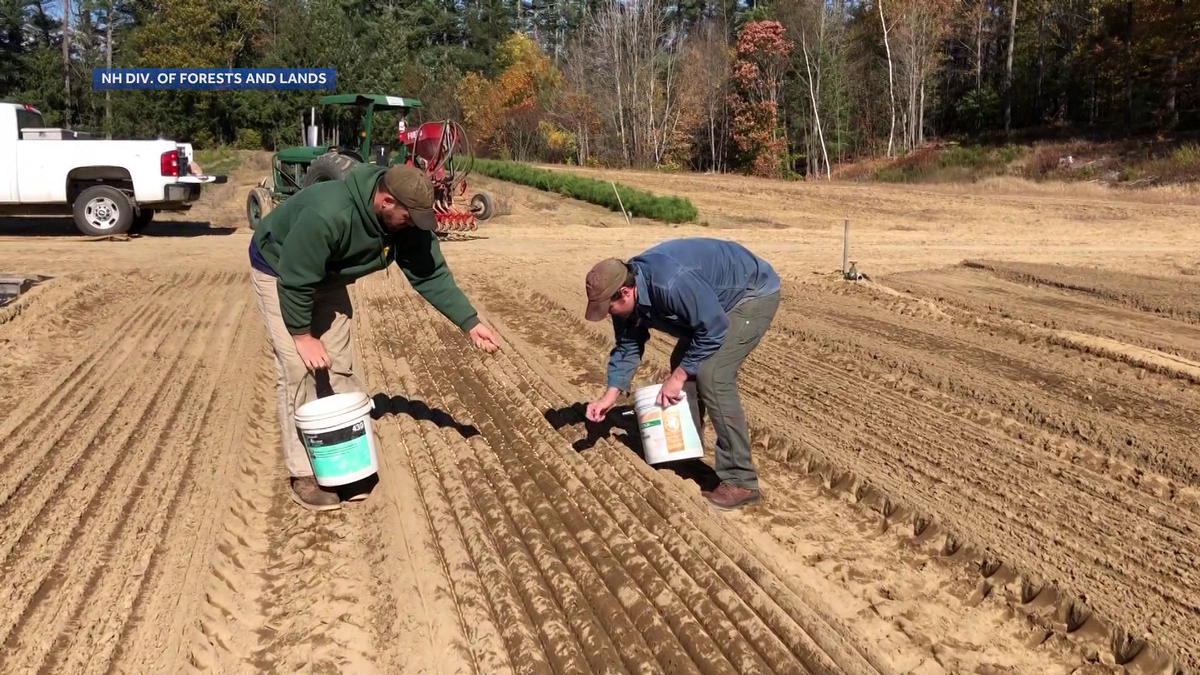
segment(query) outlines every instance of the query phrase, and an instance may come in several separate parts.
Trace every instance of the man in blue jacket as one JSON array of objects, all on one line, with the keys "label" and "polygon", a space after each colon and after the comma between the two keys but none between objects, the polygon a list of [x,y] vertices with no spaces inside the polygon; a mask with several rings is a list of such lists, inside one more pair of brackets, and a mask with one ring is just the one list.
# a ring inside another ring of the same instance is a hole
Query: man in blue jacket
[{"label": "man in blue jacket", "polygon": [[611,314],[616,340],[608,364],[606,393],[586,407],[588,420],[601,421],[623,393],[629,392],[633,375],[643,355],[650,327],[661,330],[679,339],[670,361],[671,373],[663,382],[657,403],[664,406],[676,404],[684,391],[701,439],[705,411],[710,413],[717,439],[715,470],[722,483],[706,496],[717,508],[731,509],[759,499],[760,494],[736,380],[740,364],[756,346],[774,318],[780,299],[780,279],[770,264],[736,242],[707,238],[684,238],[658,244],[626,262],[612,257],[595,265],[586,277],[587,307],[585,315],[589,321],[599,321]]}]

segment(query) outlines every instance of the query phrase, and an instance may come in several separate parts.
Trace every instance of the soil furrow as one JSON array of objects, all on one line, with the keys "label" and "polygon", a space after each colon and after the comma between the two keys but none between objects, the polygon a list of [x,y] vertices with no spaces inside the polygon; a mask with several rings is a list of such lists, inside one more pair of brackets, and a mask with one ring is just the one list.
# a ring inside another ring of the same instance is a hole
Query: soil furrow
[{"label": "soil furrow", "polygon": [[[1025,566],[1044,569],[1046,562],[1055,566],[1053,573],[1046,575],[1066,582],[1079,573],[1091,576],[1105,569],[1109,572],[1080,583],[1085,587],[1099,586],[1087,594],[1102,599],[1108,594],[1129,592],[1118,589],[1151,588],[1177,610],[1200,614],[1200,603],[1189,601],[1185,588],[1193,584],[1186,539],[1155,523],[1143,521],[1137,528],[1139,539],[1156,550],[1184,551],[1183,558],[1146,557],[1125,546],[1127,536],[1120,534],[1124,525],[1137,515],[1108,505],[1117,486],[1096,495],[1101,499],[1090,502],[1088,515],[1081,519],[1070,500],[1063,501],[1060,480],[1078,471],[1069,465],[1048,470],[1043,459],[1034,460],[1032,450],[1009,450],[986,430],[948,420],[943,424],[940,412],[918,417],[918,406],[902,406],[888,401],[886,395],[867,391],[835,401],[826,386],[821,397],[807,393],[804,379],[794,377],[790,368],[777,367],[766,374],[765,382],[789,382],[794,400],[815,402],[821,415],[820,407],[870,405],[874,410],[888,410],[889,425],[878,428],[864,417],[861,443],[868,443],[881,456],[904,461],[884,443],[872,443],[869,439],[894,437],[897,429],[927,439],[952,438],[956,429],[958,439],[981,449],[984,456],[1012,458],[1006,463],[985,462],[968,466],[954,460],[958,453],[934,441],[926,441],[922,453],[907,455],[922,458],[925,467],[936,467],[929,477],[943,486],[971,484],[977,487],[970,501],[954,511],[965,515],[946,519],[949,524],[964,532],[980,528],[980,506],[987,505],[996,516],[988,529],[1005,533],[1018,523],[1039,540],[1053,543],[1067,552],[1067,560],[1032,559],[1012,547],[1009,536],[991,544]],[[941,489],[942,495],[921,500],[919,506],[924,512],[942,511],[962,498]],[[1076,572],[1070,560],[1104,561],[1100,570]],[[1076,476],[1073,489],[1096,485],[1095,481]],[[912,493],[898,481],[890,481],[893,494]],[[1021,485],[1023,489],[996,493],[997,486]],[[830,367],[827,373],[831,379],[847,377]],[[1114,608],[1127,601],[1112,602]],[[1062,513],[1057,519],[1046,514]],[[847,378],[847,388],[855,384]],[[1116,575],[1104,581],[1099,577]]]},{"label": "soil furrow", "polygon": [[[180,373],[176,368],[188,352],[187,341],[181,341],[181,351],[159,370],[166,376],[157,387],[138,424],[131,425],[132,433],[122,443],[108,447],[122,449],[97,481],[97,485],[128,492],[128,497],[121,499],[102,489],[95,490],[79,512],[67,539],[71,546],[62,550],[52,565],[43,563],[31,565],[45,575],[40,582],[29,583],[26,587],[42,589],[50,585],[54,592],[31,596],[21,620],[11,628],[5,646],[22,654],[22,661],[33,667],[55,645],[44,637],[53,633],[53,626],[63,625],[71,632],[78,630],[68,618],[94,588],[100,575],[127,562],[114,557],[113,546],[119,543],[120,529],[146,487],[162,477],[155,474],[165,456],[168,469],[185,453],[159,453],[158,440],[171,427],[195,384],[194,375],[201,363],[198,357],[209,333],[216,328],[224,306],[217,302],[206,309],[212,314],[189,332],[196,341],[191,363]],[[98,566],[90,574],[86,561]],[[139,528],[132,533],[139,539],[144,532]],[[103,471],[99,465],[93,471]],[[98,460],[105,455],[96,453]]]},{"label": "soil furrow", "polygon": [[[449,532],[459,532],[471,559],[470,567],[477,568],[514,670],[522,675],[540,675],[552,672],[551,664],[543,650],[534,623],[517,587],[517,581],[511,576],[490,530],[483,525],[480,515],[470,508],[465,486],[461,478],[454,480],[438,475],[432,456],[441,449],[441,439],[430,429],[424,432],[426,452],[410,452],[410,460],[429,514],[431,531],[439,535],[439,546],[450,546],[449,559],[461,559],[454,550],[455,536]],[[391,320],[396,320],[394,296],[377,305]],[[463,572],[463,565],[451,567],[450,580],[456,580]],[[387,340],[388,349],[411,346],[411,340],[401,345]],[[421,364],[420,357],[405,352],[408,362]],[[392,325],[404,325],[398,321]]]},{"label": "soil furrow", "polygon": [[[691,662],[682,649],[686,646],[701,650],[697,643],[704,644],[706,640],[695,631],[694,618],[688,626],[681,644],[668,628],[672,620],[679,621],[679,614],[662,616],[646,600],[653,598],[660,602],[664,601],[663,592],[643,594],[648,582],[639,565],[642,561],[629,557],[627,549],[610,549],[612,545],[601,531],[602,543],[589,536],[578,539],[604,579],[608,580],[613,593],[625,604],[633,620],[648,638],[646,642],[658,648],[660,665],[669,670]],[[440,358],[430,355],[423,363],[439,363],[439,372],[430,378],[431,382],[453,382],[465,405],[483,418],[480,423],[486,437],[490,433],[494,439],[499,434],[503,455],[521,451],[528,444],[510,425],[498,426],[492,414],[509,416],[517,408],[516,404],[497,408],[492,397],[481,398],[465,384],[459,369],[440,365]],[[451,333],[443,333],[442,344],[454,339]],[[533,495],[530,503],[537,504],[545,500]],[[636,584],[628,578],[629,573],[641,583]],[[485,377],[485,370],[477,372],[477,377]],[[512,500],[519,503],[520,497]]]},{"label": "soil furrow", "polygon": [[[368,293],[371,288],[368,281],[358,286],[355,301],[365,308],[356,314],[366,378],[383,388],[374,398],[376,426],[380,443],[380,474],[385,500],[393,493],[389,508],[372,509],[366,514],[372,525],[367,528],[375,554],[372,569],[381,575],[375,606],[380,617],[396,616],[392,622],[381,621],[377,636],[381,666],[393,670],[437,669],[441,672],[485,672],[504,675],[514,672],[508,649],[498,629],[480,574],[467,552],[462,533],[443,497],[435,505],[426,500],[413,469],[416,454],[424,453],[421,424],[410,414],[414,392],[406,359],[393,353],[392,340],[381,340],[374,331],[379,318]],[[445,658],[450,652],[463,655],[458,663]]]},{"label": "soil furrow", "polygon": [[[530,436],[536,427],[529,418],[539,418],[537,410],[528,411],[516,400],[503,401],[508,397],[508,393],[520,388],[524,396],[534,395],[525,387],[505,383],[506,376],[522,371],[520,365],[510,368],[502,368],[507,357],[501,356],[486,369],[470,361],[474,377],[469,380],[473,382],[479,382],[481,387],[485,387],[493,393],[486,397],[471,394],[474,387],[458,388],[456,400],[460,400],[478,415],[481,407],[486,416],[491,418],[494,413],[487,413],[487,407],[493,407],[504,411],[509,422],[518,423],[523,416],[525,424],[505,425],[503,436],[509,436],[508,447],[503,448],[504,452],[495,453],[505,466],[503,471],[484,469],[487,476],[508,476],[512,478],[525,474],[533,479],[538,488],[547,495],[557,494],[552,485],[558,485],[557,479],[552,477],[541,467],[541,473],[535,469],[541,466],[537,456],[518,462],[517,458],[528,455]],[[592,524],[597,527],[608,542],[616,539],[618,544],[625,544],[624,554],[631,570],[642,569],[641,579],[643,584],[655,584],[650,579],[658,580],[660,586],[656,587],[655,597],[669,596],[674,597],[674,591],[663,586],[657,570],[648,559],[654,557],[653,551],[648,557],[637,550],[637,546],[617,527],[617,521],[611,516],[601,510],[600,515],[593,512],[592,518],[600,521],[593,520]],[[439,357],[428,356],[420,363],[425,364],[433,363],[440,366],[440,370],[429,378],[431,382],[460,382],[455,369],[439,364]],[[715,661],[724,661],[721,651],[716,648],[709,633],[702,631],[711,650],[694,660],[708,667]],[[568,497],[551,497],[551,502],[559,504],[558,511],[561,516],[574,512]],[[690,614],[681,602],[676,608],[668,604],[663,614],[668,615],[668,621],[681,613]],[[486,437],[500,431],[493,426],[492,420],[488,419],[487,423],[480,421],[481,428]],[[444,345],[454,339],[451,329],[442,330]],[[529,503],[546,498],[536,495],[530,495],[523,498]],[[755,659],[745,650],[745,645],[743,640],[741,655],[745,658]],[[828,668],[835,668],[832,663],[827,662]],[[659,556],[660,565],[666,565]],[[677,589],[683,590],[684,586],[677,585]],[[523,430],[519,432],[510,430],[518,428]],[[568,512],[563,512],[564,506],[568,507]],[[555,436],[544,436],[547,440]],[[480,448],[480,456],[485,455]],[[731,631],[738,632],[730,626]],[[497,399],[498,394],[503,399]],[[719,630],[714,634],[721,634]],[[726,661],[726,667],[730,667]]]},{"label": "soil furrow", "polygon": [[[601,644],[590,648],[594,660],[605,656],[615,669],[619,659],[626,672],[645,675],[662,672],[644,636],[655,636],[655,626],[639,628],[625,611],[619,598],[630,594],[621,592],[628,587],[628,580],[618,573],[610,552],[601,547],[566,501],[538,502],[534,511],[543,527],[547,529],[556,551],[587,596],[587,601],[599,622],[591,630],[599,635],[593,640]],[[469,441],[480,464],[481,476],[517,475],[512,472],[511,461],[506,468],[497,461],[505,456],[475,438]],[[496,481],[507,493],[516,490],[511,484]],[[599,672],[605,668],[603,661],[600,667],[593,665],[593,671]],[[620,584],[615,589],[604,582]],[[609,655],[619,652],[619,657]],[[601,570],[607,572],[602,578]]]},{"label": "soil furrow", "polygon": [[[174,382],[171,376],[175,364],[183,358],[187,341],[173,341],[174,350],[160,357],[164,361],[157,367],[140,367],[141,371],[155,373],[158,381],[137,388],[138,397],[122,401],[132,411],[142,411],[138,416],[109,416],[103,421],[118,425],[111,442],[100,444],[85,443],[71,464],[56,474],[62,477],[51,488],[37,515],[29,517],[27,528],[22,528],[20,539],[12,544],[4,566],[5,577],[15,578],[20,574],[26,577],[26,583],[10,586],[19,594],[2,596],[3,604],[20,609],[22,617],[4,625],[5,645],[11,643],[15,629],[25,622],[27,616],[47,599],[51,591],[60,587],[63,560],[74,548],[62,548],[87,530],[83,527],[97,515],[95,508],[103,504],[110,493],[101,488],[112,488],[106,481],[125,465],[129,439],[162,408],[162,400],[158,397],[163,388]],[[194,336],[201,320],[193,318],[172,325]],[[200,307],[209,314],[208,325],[216,318],[216,309]],[[103,449],[83,456],[85,447],[95,447]],[[161,336],[164,343],[174,337],[172,331]]]},{"label": "soil furrow", "polygon": [[963,267],[986,270],[1002,279],[1059,289],[1107,300],[1114,304],[1131,307],[1153,315],[1162,315],[1193,323],[1200,323],[1200,311],[1195,306],[1195,299],[1200,293],[1200,282],[1177,277],[1171,279],[1074,266],[1036,264],[1013,262],[965,261]]},{"label": "soil furrow", "polygon": [[[1200,397],[1188,389],[1178,394],[1168,390],[1161,376],[1152,375],[1150,380],[1139,379],[1134,372],[1121,375],[1122,366],[1076,352],[1080,357],[1075,364],[1060,357],[1040,339],[1030,339],[1024,344],[989,337],[975,329],[949,326],[936,330],[870,306],[860,308],[847,302],[835,311],[825,310],[819,318],[780,333],[794,333],[845,365],[855,364],[884,378],[911,374],[935,390],[945,390],[964,401],[969,409],[982,409],[993,415],[999,410],[1033,426],[1037,426],[1188,484],[1200,475],[1200,466],[1194,456],[1181,450],[1188,445],[1192,429],[1183,421],[1200,414]],[[811,315],[820,299],[805,300],[794,308]]]},{"label": "soil furrow", "polygon": [[[101,349],[97,361],[105,367],[93,376],[90,368],[78,382],[57,384],[58,391],[71,393],[70,397],[47,402],[44,408],[21,419],[29,420],[29,433],[6,437],[3,446],[10,449],[5,459],[0,461],[0,518],[4,518],[11,508],[10,504],[26,492],[22,490],[26,485],[46,483],[45,473],[72,442],[88,432],[76,426],[94,424],[109,418],[133,382],[133,378],[120,378],[115,376],[126,368],[128,363],[145,355],[146,344],[157,331],[185,310],[178,307],[166,314],[159,313],[115,345],[110,344]],[[126,388],[113,396],[113,380]],[[147,314],[155,312],[155,307],[147,307]]]},{"label": "soil furrow", "polygon": [[[7,469],[7,463],[13,451],[32,436],[45,434],[44,430],[40,425],[61,415],[61,410],[68,400],[77,400],[82,383],[92,380],[101,364],[111,368],[103,377],[98,378],[101,382],[111,377],[113,363],[111,341],[99,340],[92,350],[47,375],[43,382],[50,382],[33,395],[24,397],[22,403],[12,410],[9,415],[0,425],[0,436],[5,442],[0,448],[0,470]],[[162,293],[172,287],[172,281],[166,281],[152,288],[132,307],[111,317],[110,323],[95,331],[102,335],[124,336],[130,327],[137,327],[139,334],[144,335],[156,326],[143,324],[144,320],[155,316],[161,308],[157,303]],[[131,340],[129,344],[136,345],[136,340]],[[99,388],[93,386],[93,393]]]},{"label": "soil furrow", "polygon": [[[153,454],[154,460],[141,472],[122,509],[119,521],[111,528],[102,558],[110,563],[93,571],[67,625],[83,629],[61,632],[50,650],[44,669],[64,668],[71,672],[104,672],[117,642],[105,637],[121,635],[130,620],[136,597],[151,580],[148,574],[174,506],[187,485],[192,468],[205,449],[201,438],[218,398],[217,392],[246,304],[234,300],[205,343],[216,346],[196,361],[201,366],[191,373],[188,383],[168,418],[142,441],[147,447],[138,451]],[[65,622],[51,621],[49,627]],[[123,611],[111,613],[116,606]],[[139,583],[126,583],[135,578]]]},{"label": "soil furrow", "polygon": [[[309,668],[317,672],[343,669],[366,675],[374,675],[382,672],[374,661],[368,609],[360,600],[366,593],[364,580],[370,578],[366,563],[368,555],[362,548],[361,520],[343,512],[331,514],[314,513],[298,508],[287,495],[286,470],[276,453],[261,477],[274,487],[267,515],[268,556],[258,573],[267,581],[258,600],[260,614],[266,618],[264,644],[253,654],[256,667],[288,672]],[[281,440],[278,427],[273,425],[263,439],[270,439],[267,447],[279,448]]]},{"label": "soil furrow", "polygon": [[263,349],[250,351],[258,356],[259,365],[251,370],[256,373],[245,424],[236,453],[239,460],[232,475],[227,503],[213,520],[221,525],[215,544],[208,555],[209,565],[201,586],[202,599],[197,616],[189,621],[185,663],[188,671],[200,673],[213,672],[245,673],[259,671],[264,664],[257,658],[258,650],[275,633],[263,611],[261,600],[267,580],[262,571],[271,546],[267,513],[272,503],[272,488],[264,476],[270,474],[277,452],[266,429],[273,423],[274,371],[269,364],[270,351]]},{"label": "soil furrow", "polygon": [[[669,613],[687,612],[700,622],[705,632],[715,640],[724,658],[740,673],[773,672],[742,640],[736,629],[704,594],[691,574],[682,569],[628,511],[617,508],[618,498],[613,494],[595,495],[595,485],[581,482],[582,476],[572,476],[562,463],[564,457],[547,444],[563,441],[546,432],[531,446],[535,452],[523,447],[518,453],[530,456],[523,462],[517,462],[515,457],[500,456],[506,463],[505,472],[511,475],[538,469],[532,473],[547,496],[575,519],[588,525],[578,525],[576,532],[591,526],[612,542],[616,538],[634,545],[643,558],[651,563],[658,577],[666,581],[682,604],[668,609]],[[521,374],[529,371],[521,362],[506,368],[493,364],[490,375],[507,391],[521,390],[524,396],[539,403],[546,411],[553,407]],[[800,667],[791,656],[777,650],[767,650],[772,662],[787,670]],[[514,406],[526,414],[525,428],[536,429],[545,421],[527,409]],[[509,376],[521,377],[522,385],[512,385]],[[496,359],[501,362],[511,360],[513,355],[505,354]],[[597,501],[597,497],[610,508],[607,514]],[[649,589],[650,594],[661,595],[661,589]]]},{"label": "soil furrow", "polygon": [[[832,668],[832,664],[828,662],[828,657],[812,643],[811,638],[804,634],[792,631],[791,635],[793,639],[792,646],[797,653],[804,654],[809,660],[809,667],[815,672],[820,672],[825,669]],[[821,619],[810,610],[806,610],[801,613],[807,618],[811,625],[820,625]],[[631,462],[640,462],[640,460],[632,458],[626,453],[615,448],[610,448],[610,452],[622,457],[628,457]],[[782,635],[789,634],[789,627],[776,625],[776,630]],[[841,638],[835,638],[831,634],[827,638],[830,644],[837,644],[845,641]],[[523,367],[508,368],[508,372],[521,373],[528,371]],[[589,453],[589,457],[594,457],[596,453]],[[620,489],[614,483],[613,490]]]},{"label": "soil furrow", "polygon": [[[96,675],[132,672],[183,670],[188,623],[200,615],[204,600],[200,584],[209,572],[207,555],[216,549],[220,520],[209,516],[227,509],[234,496],[228,482],[236,475],[239,455],[255,393],[260,390],[266,371],[248,364],[258,350],[251,349],[250,312],[243,310],[228,342],[232,343],[220,370],[202,425],[180,443],[200,445],[200,449],[189,456],[180,487],[163,513],[164,533],[150,553],[141,584],[131,602],[131,612],[118,637],[104,645],[112,654],[103,670],[90,663],[87,673]],[[258,373],[243,387],[222,386],[242,373]]]},{"label": "soil furrow", "polygon": [[[513,521],[500,503],[479,503],[478,487],[467,483],[471,501],[476,503],[476,509],[493,535],[499,554],[512,572],[515,584],[541,639],[549,661],[559,675],[588,672],[588,666],[578,639],[564,610],[565,603],[555,596],[556,587],[538,563],[539,557],[529,541],[520,534],[521,526]],[[440,359],[439,347],[450,343],[433,341],[425,353],[417,357],[422,363]],[[461,375],[454,371],[447,371],[440,381],[462,391]],[[405,314],[412,315],[422,313],[413,302],[397,298],[397,303],[407,305]],[[425,331],[419,331],[418,343],[425,342],[431,335]],[[480,425],[495,424],[488,420]],[[456,407],[448,406],[452,412]]]},{"label": "soil furrow", "polygon": [[[639,630],[652,636],[649,642],[662,648],[673,642],[665,626],[636,590],[631,594],[623,591],[633,590],[633,586],[624,576],[619,565],[612,562],[610,552],[597,553],[604,547],[595,537],[589,537],[580,541],[582,547],[599,567],[597,573],[608,581],[611,589],[615,580],[618,596],[625,604],[632,600],[636,604],[631,612],[634,622],[639,624]],[[469,396],[469,389],[463,389],[461,376],[456,372],[440,366],[440,358],[428,353],[426,356],[418,356],[415,362],[427,368],[431,363],[439,365],[438,373],[430,373],[428,379],[430,383],[452,382],[460,385],[455,389]],[[686,662],[686,657],[680,652],[666,654],[666,663],[682,664]],[[457,395],[446,399],[446,406],[452,410],[459,407]],[[487,423],[489,430],[495,429],[495,423],[489,416]],[[463,412],[467,407],[479,411],[476,406],[463,406]],[[634,669],[639,668],[635,662]]]},{"label": "soil furrow", "polygon": [[959,309],[969,315],[1012,319],[1046,328],[1076,330],[1178,355],[1194,360],[1200,357],[1200,326],[1126,307],[1114,307],[1112,303],[1062,290],[1032,287],[1005,280],[985,271],[977,271],[967,268],[949,269],[890,275],[882,282],[898,290]]}]

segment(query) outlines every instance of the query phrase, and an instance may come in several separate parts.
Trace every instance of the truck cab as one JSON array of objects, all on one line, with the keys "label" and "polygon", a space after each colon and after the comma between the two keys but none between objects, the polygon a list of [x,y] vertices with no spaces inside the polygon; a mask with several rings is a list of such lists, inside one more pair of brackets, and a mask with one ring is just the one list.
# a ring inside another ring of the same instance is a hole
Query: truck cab
[{"label": "truck cab", "polygon": [[192,145],[168,140],[109,140],[93,138],[91,134],[45,126],[40,110],[24,103],[0,103],[0,215],[72,215],[77,228],[85,234],[98,235],[138,232],[148,225],[156,211],[187,211],[200,196],[202,185],[226,182],[227,177],[193,173]]}]

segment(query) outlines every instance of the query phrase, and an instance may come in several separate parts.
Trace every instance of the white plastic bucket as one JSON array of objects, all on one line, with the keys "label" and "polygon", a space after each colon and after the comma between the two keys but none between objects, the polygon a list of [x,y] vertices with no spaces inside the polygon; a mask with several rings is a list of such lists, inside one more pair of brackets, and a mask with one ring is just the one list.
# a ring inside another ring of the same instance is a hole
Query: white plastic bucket
[{"label": "white plastic bucket", "polygon": [[364,393],[356,392],[333,395],[308,402],[295,411],[295,422],[307,451],[317,483],[322,486],[335,487],[355,482],[375,474],[378,469],[377,451],[370,416],[374,402]]},{"label": "white plastic bucket", "polygon": [[638,389],[634,395],[634,407],[643,444],[645,460],[650,465],[666,462],[703,457],[702,441],[697,432],[685,394],[677,404],[664,408],[655,403],[662,385],[653,385]]}]

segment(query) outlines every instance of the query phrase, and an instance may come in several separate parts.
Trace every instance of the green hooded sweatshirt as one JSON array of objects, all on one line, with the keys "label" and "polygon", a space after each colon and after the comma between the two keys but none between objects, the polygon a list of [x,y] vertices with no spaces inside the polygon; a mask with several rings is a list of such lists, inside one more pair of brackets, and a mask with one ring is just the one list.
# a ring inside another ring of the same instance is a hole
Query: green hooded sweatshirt
[{"label": "green hooded sweatshirt", "polygon": [[253,235],[252,245],[275,273],[283,319],[291,335],[310,331],[314,290],[349,284],[394,262],[399,266],[414,289],[427,301],[462,330],[469,330],[479,323],[476,311],[456,283],[443,257],[435,233],[408,226],[397,232],[389,232],[377,218],[372,204],[374,190],[385,168],[365,163],[353,169],[344,181],[331,181],[314,184],[285,200],[261,220]]}]

